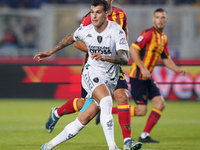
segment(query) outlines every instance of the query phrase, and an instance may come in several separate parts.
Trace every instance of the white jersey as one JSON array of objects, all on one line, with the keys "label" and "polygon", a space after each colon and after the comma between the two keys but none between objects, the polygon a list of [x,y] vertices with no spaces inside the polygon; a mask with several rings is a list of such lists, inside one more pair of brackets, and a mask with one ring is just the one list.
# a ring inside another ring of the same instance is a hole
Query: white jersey
[{"label": "white jersey", "polygon": [[121,27],[117,24],[111,21],[108,21],[108,24],[106,28],[103,32],[99,33],[97,32],[92,24],[82,27],[82,26],[77,29],[74,34],[74,40],[79,41],[79,40],[83,41],[86,45],[88,50],[88,53],[89,57],[87,62],[84,67],[84,69],[82,75],[82,84],[84,88],[88,93],[90,95],[87,97],[91,97],[93,91],[98,85],[102,84],[106,84],[112,94],[117,83],[119,76],[120,65],[118,64],[112,63],[105,61],[98,61],[95,59],[91,59],[92,53],[97,53],[98,51],[101,55],[108,56],[114,56],[116,55],[118,50],[125,50],[129,51],[129,47],[126,38],[125,34]]},{"label": "white jersey", "polygon": [[88,61],[87,63],[91,65],[94,68],[102,71],[110,76],[114,77],[116,74],[115,70],[118,71],[119,69],[119,65],[105,61],[98,61],[95,59],[91,60],[92,53],[100,52],[102,56],[103,55],[108,56],[112,56],[116,55],[116,52],[121,49],[129,51],[129,47],[127,43],[125,34],[121,27],[117,24],[111,21],[108,21],[108,24],[106,28],[103,32],[99,33],[95,30],[93,25],[91,24],[87,26],[82,27],[82,26],[77,29],[74,34],[74,39],[77,41],[81,40],[82,41],[86,44],[88,51],[89,56]]}]

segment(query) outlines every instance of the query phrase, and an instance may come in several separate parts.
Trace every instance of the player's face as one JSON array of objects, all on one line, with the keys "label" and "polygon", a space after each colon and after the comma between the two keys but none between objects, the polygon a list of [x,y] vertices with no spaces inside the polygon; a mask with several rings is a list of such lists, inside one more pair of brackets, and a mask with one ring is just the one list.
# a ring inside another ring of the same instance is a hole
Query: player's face
[{"label": "player's face", "polygon": [[165,26],[165,24],[167,21],[168,20],[166,12],[155,12],[153,19],[153,20],[155,27],[159,29],[159,30],[163,30],[163,29]]},{"label": "player's face", "polygon": [[108,12],[104,12],[104,8],[103,5],[99,5],[99,6],[94,7],[96,6],[91,6],[91,19],[92,23],[95,27],[100,28],[106,19],[107,17]]}]

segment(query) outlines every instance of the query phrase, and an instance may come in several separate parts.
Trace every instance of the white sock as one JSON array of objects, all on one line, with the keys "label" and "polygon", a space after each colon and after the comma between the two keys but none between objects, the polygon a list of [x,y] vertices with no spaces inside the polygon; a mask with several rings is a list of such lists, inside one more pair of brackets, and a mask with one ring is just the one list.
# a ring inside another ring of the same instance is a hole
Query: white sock
[{"label": "white sock", "polygon": [[116,145],[114,139],[114,124],[112,114],[112,97],[110,96],[108,96],[101,99],[100,104],[101,111],[100,114],[100,121],[104,132],[104,136],[105,135],[108,146],[109,147]]},{"label": "white sock", "polygon": [[127,140],[131,140],[130,136],[129,138],[125,138],[124,140],[124,144]]},{"label": "white sock", "polygon": [[80,132],[85,126],[81,124],[77,118],[76,119],[76,120],[72,122],[65,127],[62,132],[61,132],[53,139],[49,142],[47,144],[47,148],[51,149],[55,147],[59,144],[65,141],[70,139],[71,138],[72,138]]},{"label": "white sock", "polygon": [[142,132],[140,137],[143,139],[150,135],[150,134],[146,132]]},{"label": "white sock", "polygon": [[57,112],[57,109],[56,111],[55,109],[54,114],[57,118],[61,118],[60,117]]}]

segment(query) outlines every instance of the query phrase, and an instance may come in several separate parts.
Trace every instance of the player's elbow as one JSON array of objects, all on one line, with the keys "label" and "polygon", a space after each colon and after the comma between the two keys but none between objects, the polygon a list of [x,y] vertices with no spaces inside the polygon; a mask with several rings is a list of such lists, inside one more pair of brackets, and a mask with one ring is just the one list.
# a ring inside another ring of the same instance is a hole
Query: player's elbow
[{"label": "player's elbow", "polygon": [[121,63],[123,65],[127,65],[129,61],[129,58],[127,57],[123,57]]}]

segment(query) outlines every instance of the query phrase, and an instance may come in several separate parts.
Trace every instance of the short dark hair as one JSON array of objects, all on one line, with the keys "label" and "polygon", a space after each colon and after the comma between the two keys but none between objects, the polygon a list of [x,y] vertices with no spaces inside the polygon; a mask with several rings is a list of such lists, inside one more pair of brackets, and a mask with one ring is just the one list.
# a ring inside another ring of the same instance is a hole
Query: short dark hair
[{"label": "short dark hair", "polygon": [[103,5],[104,9],[104,12],[108,11],[109,6],[108,5],[107,1],[105,0],[93,0],[91,5],[97,7],[95,6],[102,5]]},{"label": "short dark hair", "polygon": [[159,8],[155,10],[154,13],[155,14],[157,12],[163,12],[167,13],[167,11],[162,8]]}]

